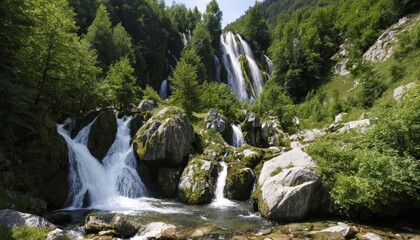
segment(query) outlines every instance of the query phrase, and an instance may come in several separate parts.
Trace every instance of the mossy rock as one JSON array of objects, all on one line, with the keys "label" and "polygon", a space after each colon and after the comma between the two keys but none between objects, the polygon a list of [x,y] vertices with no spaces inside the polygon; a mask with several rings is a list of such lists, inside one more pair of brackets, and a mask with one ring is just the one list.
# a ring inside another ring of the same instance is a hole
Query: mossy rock
[{"label": "mossy rock", "polygon": [[202,156],[199,156],[192,159],[184,170],[178,185],[179,196],[180,200],[186,203],[191,204],[203,204],[210,203],[212,199],[214,194],[217,175],[218,174],[217,167],[218,163],[213,160]]},{"label": "mossy rock", "polygon": [[172,198],[176,196],[178,183],[181,173],[181,169],[177,168],[174,169],[170,168],[161,168],[158,172],[158,177],[157,182],[158,190],[162,197],[168,198]]},{"label": "mossy rock", "polygon": [[251,193],[255,178],[255,175],[252,169],[245,167],[239,163],[231,163],[228,167],[228,172],[227,179],[224,191],[227,198],[235,200],[246,200],[250,198]]}]

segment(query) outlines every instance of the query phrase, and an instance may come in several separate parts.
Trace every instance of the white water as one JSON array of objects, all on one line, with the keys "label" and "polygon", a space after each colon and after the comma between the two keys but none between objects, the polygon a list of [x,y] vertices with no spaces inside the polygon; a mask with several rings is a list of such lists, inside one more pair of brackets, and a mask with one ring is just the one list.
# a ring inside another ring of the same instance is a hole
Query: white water
[{"label": "white water", "polygon": [[213,60],[215,68],[215,72],[216,80],[218,83],[221,83],[221,74],[220,63],[218,57],[215,55],[213,55]]},{"label": "white water", "polygon": [[[258,95],[262,91],[263,81],[262,75],[254,58],[253,53],[248,43],[242,39],[242,37],[238,34],[234,35],[231,31],[221,35],[221,43],[223,55],[223,59],[226,69],[228,73],[228,82],[239,99],[244,99],[249,102],[252,102]],[[247,84],[241,67],[240,60],[241,56],[245,56],[248,61],[248,67],[251,72],[251,76],[249,76],[251,82],[250,84],[251,92],[247,91]]]},{"label": "white water", "polygon": [[266,61],[267,66],[268,74],[271,74],[273,71],[273,63],[272,61],[268,56],[264,55],[264,57]]},{"label": "white water", "polygon": [[[63,136],[67,144],[70,164],[69,179],[69,198],[68,200],[70,208],[93,207],[103,209],[114,208],[125,199],[132,198],[140,198],[148,195],[147,191],[136,171],[137,168],[132,146],[130,143],[130,122],[132,118],[127,118],[117,119],[118,128],[115,141],[104,158],[102,165],[97,159],[92,156],[87,147],[88,138],[91,127],[96,119],[81,130],[74,139],[71,139],[69,132],[64,129],[64,125],[57,125],[57,130],[59,134]],[[84,203],[87,194],[89,202]]]},{"label": "white water", "polygon": [[160,89],[159,94],[162,99],[165,100],[168,98],[168,80],[165,79],[162,83],[160,87]]},{"label": "white water", "polygon": [[246,142],[243,136],[242,130],[241,129],[239,125],[237,126],[232,124],[233,133],[232,138],[232,145],[235,147],[240,147],[247,143]]},{"label": "white water", "polygon": [[228,168],[226,163],[222,161],[221,163],[220,161],[221,169],[217,181],[215,193],[215,198],[211,204],[212,207],[221,208],[223,208],[231,206],[235,206],[237,204],[224,197],[224,190],[226,182],[227,176],[227,168]]}]

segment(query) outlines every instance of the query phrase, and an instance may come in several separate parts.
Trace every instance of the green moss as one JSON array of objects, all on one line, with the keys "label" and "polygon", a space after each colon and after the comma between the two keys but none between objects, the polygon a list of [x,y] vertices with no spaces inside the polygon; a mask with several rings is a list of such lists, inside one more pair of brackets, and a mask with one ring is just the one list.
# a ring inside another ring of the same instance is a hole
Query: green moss
[{"label": "green moss", "polygon": [[47,237],[47,235],[50,230],[49,229],[41,228],[20,227],[15,227],[11,229],[6,228],[0,226],[0,239],[5,240],[45,240]]},{"label": "green moss", "polygon": [[282,171],[282,168],[281,167],[277,167],[272,173],[271,171],[270,177],[274,176],[278,174]]}]

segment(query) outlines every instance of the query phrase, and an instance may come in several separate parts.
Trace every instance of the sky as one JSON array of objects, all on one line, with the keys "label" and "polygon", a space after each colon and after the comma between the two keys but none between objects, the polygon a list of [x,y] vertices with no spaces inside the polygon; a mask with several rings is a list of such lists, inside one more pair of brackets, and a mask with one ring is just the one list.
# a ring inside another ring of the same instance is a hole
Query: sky
[{"label": "sky", "polygon": [[[227,24],[232,22],[244,14],[247,9],[255,4],[255,0],[217,0],[219,6],[223,13],[222,27],[225,27]],[[181,3],[185,4],[187,8],[193,8],[197,5],[199,12],[203,13],[207,4],[211,0],[175,0],[176,3]],[[172,5],[172,0],[166,0],[166,5]]]}]

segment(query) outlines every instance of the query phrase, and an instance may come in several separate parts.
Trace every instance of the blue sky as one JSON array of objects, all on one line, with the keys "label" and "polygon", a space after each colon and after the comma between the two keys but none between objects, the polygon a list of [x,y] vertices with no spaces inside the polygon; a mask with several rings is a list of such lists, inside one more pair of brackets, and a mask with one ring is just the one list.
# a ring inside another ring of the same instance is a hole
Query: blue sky
[{"label": "blue sky", "polygon": [[[255,4],[255,0],[218,0],[219,7],[223,11],[223,15],[222,26],[225,27],[228,23],[232,22],[239,17],[244,14],[247,9]],[[193,8],[196,6],[198,7],[199,11],[203,13],[207,4],[211,0],[175,0],[175,2],[185,4],[187,8]],[[172,5],[172,0],[166,0],[166,5]]]}]

